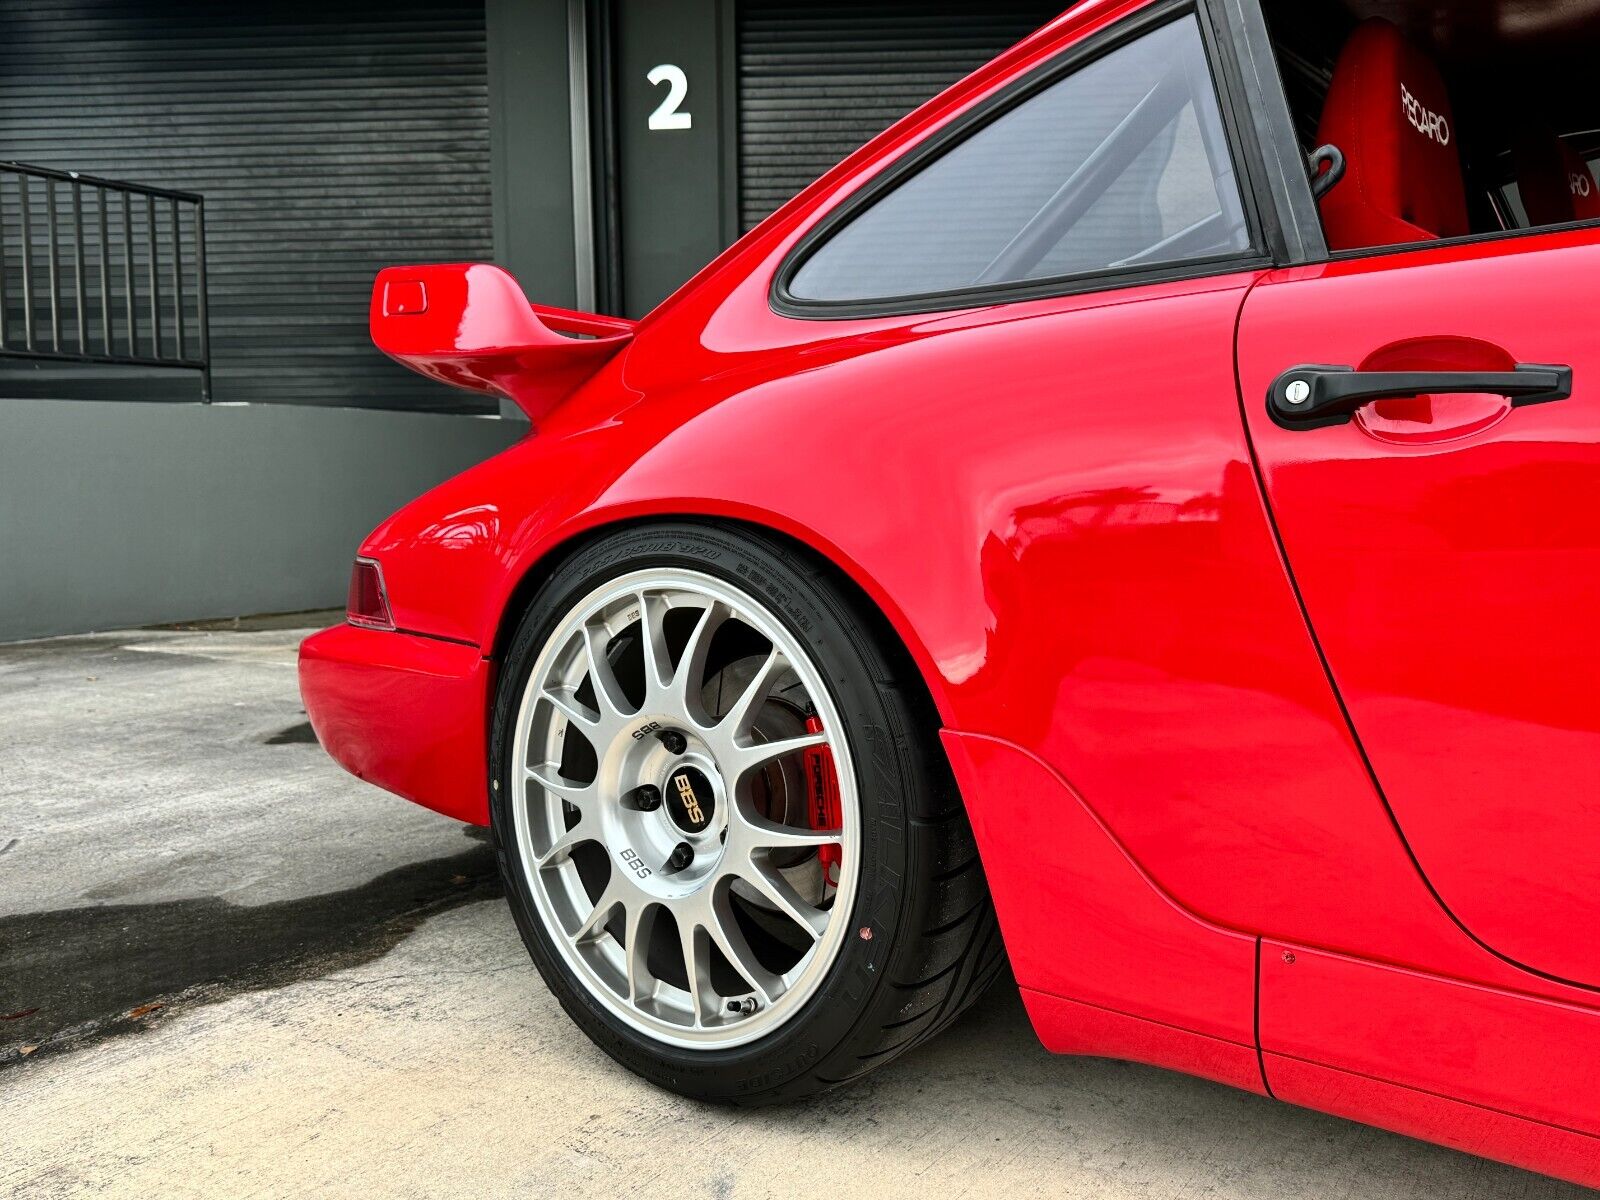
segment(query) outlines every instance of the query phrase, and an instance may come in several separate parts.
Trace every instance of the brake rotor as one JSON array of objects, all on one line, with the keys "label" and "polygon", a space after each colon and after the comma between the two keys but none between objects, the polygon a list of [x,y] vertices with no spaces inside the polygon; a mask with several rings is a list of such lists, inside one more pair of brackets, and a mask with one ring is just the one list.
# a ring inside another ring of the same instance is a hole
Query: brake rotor
[{"label": "brake rotor", "polygon": [[[772,822],[796,828],[838,828],[840,822],[838,789],[831,756],[823,758],[807,753],[796,760],[785,759],[767,766],[752,782],[750,800],[759,814]],[[758,742],[780,741],[820,730],[820,722],[810,713],[803,686],[792,671],[784,670],[752,721],[751,737]],[[837,883],[838,847],[828,847],[833,853],[830,863],[817,850],[792,850],[774,864],[802,900],[818,906],[830,899]],[[709,714],[721,718],[734,697],[741,695],[763,663],[764,655],[739,658],[709,676],[701,698]],[[738,894],[753,907],[772,910],[771,903],[750,889],[738,885]]]}]

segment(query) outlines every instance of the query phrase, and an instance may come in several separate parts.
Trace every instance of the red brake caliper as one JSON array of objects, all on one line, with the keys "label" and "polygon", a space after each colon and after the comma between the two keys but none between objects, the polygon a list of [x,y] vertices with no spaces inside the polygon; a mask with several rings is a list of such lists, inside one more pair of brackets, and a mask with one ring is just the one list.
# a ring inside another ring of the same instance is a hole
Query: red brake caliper
[{"label": "red brake caliper", "polygon": [[[806,749],[803,753],[809,791],[807,816],[810,828],[816,830],[835,831],[841,829],[842,815],[837,775],[831,749],[824,745]],[[818,858],[826,885],[837,887],[842,851],[840,845],[825,845],[818,848]],[[812,714],[806,721],[807,733],[820,733],[824,729],[820,718]]]}]

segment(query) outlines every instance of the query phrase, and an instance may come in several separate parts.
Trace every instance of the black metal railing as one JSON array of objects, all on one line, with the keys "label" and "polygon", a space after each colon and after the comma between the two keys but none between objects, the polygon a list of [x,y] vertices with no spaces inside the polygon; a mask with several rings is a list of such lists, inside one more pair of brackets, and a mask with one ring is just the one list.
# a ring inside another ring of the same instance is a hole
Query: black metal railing
[{"label": "black metal railing", "polygon": [[203,399],[211,398],[203,196],[5,161],[0,164],[0,356],[68,362],[193,369],[200,372]]}]

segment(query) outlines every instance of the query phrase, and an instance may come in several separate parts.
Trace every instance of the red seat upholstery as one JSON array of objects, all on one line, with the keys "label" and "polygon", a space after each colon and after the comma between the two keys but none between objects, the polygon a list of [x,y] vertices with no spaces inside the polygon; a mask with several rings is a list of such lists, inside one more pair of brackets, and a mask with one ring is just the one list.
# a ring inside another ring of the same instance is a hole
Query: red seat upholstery
[{"label": "red seat upholstery", "polygon": [[1323,198],[1322,212],[1329,248],[1336,251],[1466,235],[1470,230],[1464,180],[1452,107],[1442,75],[1435,63],[1387,21],[1375,18],[1360,25],[1339,56],[1319,130],[1319,141],[1340,147],[1347,161],[1346,177]]},{"label": "red seat upholstery", "polygon": [[1531,226],[1555,225],[1600,218],[1600,188],[1590,167],[1563,139],[1546,129],[1525,131],[1514,149],[1514,162],[1520,194]]}]

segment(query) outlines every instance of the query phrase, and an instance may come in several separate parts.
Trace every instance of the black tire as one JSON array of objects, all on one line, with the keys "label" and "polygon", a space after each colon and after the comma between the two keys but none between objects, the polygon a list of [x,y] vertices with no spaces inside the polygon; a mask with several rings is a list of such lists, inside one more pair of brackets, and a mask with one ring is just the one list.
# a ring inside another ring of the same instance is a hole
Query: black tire
[{"label": "black tire", "polygon": [[[494,705],[490,751],[494,840],[510,906],[530,956],[565,1009],[590,1038],[620,1063],[663,1088],[700,1100],[755,1105],[787,1102],[818,1093],[886,1063],[947,1026],[981,995],[1003,967],[1004,954],[973,836],[936,734],[937,722],[907,655],[884,646],[880,618],[781,540],[758,532],[706,524],[676,523],[632,528],[595,539],[559,565],[531,600],[505,656]],[[613,577],[651,567],[688,568],[728,580],[761,599],[808,649],[835,697],[857,767],[862,808],[861,874],[848,936],[829,974],[801,1011],[762,1039],[732,1048],[689,1050],[661,1043],[625,1025],[593,998],[558,954],[540,918],[519,863],[509,810],[513,724],[533,664],[554,627],[578,600]]]}]

